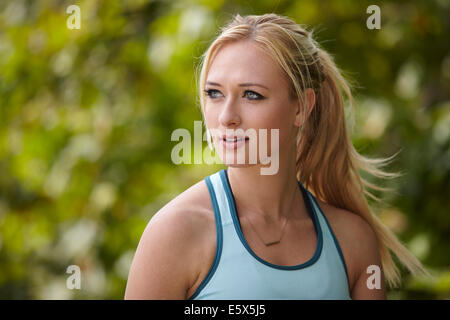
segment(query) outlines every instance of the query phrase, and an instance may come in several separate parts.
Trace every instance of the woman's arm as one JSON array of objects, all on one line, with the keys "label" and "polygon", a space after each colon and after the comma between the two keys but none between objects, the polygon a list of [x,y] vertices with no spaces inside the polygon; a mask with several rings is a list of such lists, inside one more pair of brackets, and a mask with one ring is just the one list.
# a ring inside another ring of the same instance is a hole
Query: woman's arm
[{"label": "woman's arm", "polygon": [[172,208],[171,210],[159,211],[151,220],[144,231],[136,251],[130,270],[127,283],[125,295],[124,299],[185,299],[194,272],[190,258],[195,247],[193,247],[193,227],[188,214],[177,209]]},{"label": "woman's arm", "polygon": [[357,255],[355,259],[358,263],[359,274],[357,277],[351,293],[352,299],[359,300],[367,300],[378,299],[382,300],[386,299],[385,280],[376,236],[371,226],[366,221],[361,218],[354,229],[357,237]]}]

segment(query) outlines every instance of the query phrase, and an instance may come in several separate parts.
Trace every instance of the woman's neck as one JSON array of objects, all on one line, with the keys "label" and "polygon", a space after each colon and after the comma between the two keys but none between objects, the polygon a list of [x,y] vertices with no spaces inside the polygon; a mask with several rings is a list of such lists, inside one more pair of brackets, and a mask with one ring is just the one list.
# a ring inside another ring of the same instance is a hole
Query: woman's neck
[{"label": "woman's neck", "polygon": [[[227,169],[228,177],[239,214],[241,216],[250,211],[261,216],[268,224],[276,224],[282,221],[287,217],[292,215],[295,208],[301,207],[302,195],[298,185],[294,163],[288,166],[281,166],[277,174],[273,175],[261,175],[259,166],[239,167],[230,167]],[[296,216],[302,218],[302,215],[307,216],[307,212],[298,212]]]}]

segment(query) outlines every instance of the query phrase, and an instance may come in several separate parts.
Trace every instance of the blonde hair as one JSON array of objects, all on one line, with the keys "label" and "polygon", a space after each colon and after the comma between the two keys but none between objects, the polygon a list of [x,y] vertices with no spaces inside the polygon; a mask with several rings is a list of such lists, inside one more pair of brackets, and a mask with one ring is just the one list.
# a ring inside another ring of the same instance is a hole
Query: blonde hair
[{"label": "blonde hair", "polygon": [[[202,56],[199,89],[200,105],[203,116],[204,104],[204,92],[206,76],[213,58],[220,48],[227,43],[242,40],[253,40],[268,52],[284,71],[290,84],[290,98],[304,100],[302,92],[306,88],[314,89],[316,97],[316,103],[309,118],[299,129],[297,137],[297,150],[296,163],[297,179],[320,200],[339,208],[342,208],[357,214],[370,224],[377,238],[384,273],[390,287],[398,287],[401,282],[400,273],[388,249],[394,253],[403,265],[415,276],[422,272],[432,277],[422,265],[381,221],[372,211],[364,194],[379,202],[381,200],[366,189],[368,188],[381,191],[387,191],[391,189],[377,186],[361,177],[358,170],[364,171],[378,178],[391,178],[401,176],[397,173],[389,173],[379,169],[391,161],[394,156],[384,159],[373,159],[365,157],[357,152],[353,145],[347,128],[344,101],[345,96],[353,110],[353,102],[350,84],[343,76],[330,55],[312,38],[312,34],[287,17],[272,14],[241,16],[237,14],[225,27],[221,28],[220,33]],[[351,127],[353,131],[354,119],[350,111]]]}]

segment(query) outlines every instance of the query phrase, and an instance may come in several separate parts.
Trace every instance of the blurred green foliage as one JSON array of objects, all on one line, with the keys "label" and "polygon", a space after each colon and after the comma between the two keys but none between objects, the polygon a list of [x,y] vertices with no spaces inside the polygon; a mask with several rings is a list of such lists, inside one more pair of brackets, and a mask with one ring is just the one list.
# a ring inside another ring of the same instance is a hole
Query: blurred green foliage
[{"label": "blurred green foliage", "polygon": [[[196,95],[195,70],[201,55],[223,24],[235,13],[243,15],[273,12],[291,17],[298,23],[314,29],[317,40],[334,56],[337,64],[359,85],[355,87],[356,125],[353,132],[353,141],[358,150],[366,156],[386,157],[402,150],[387,170],[404,172],[400,179],[375,182],[395,189],[394,193],[379,195],[385,203],[378,212],[385,222],[438,279],[434,282],[424,279],[414,279],[402,268],[403,287],[387,292],[390,299],[426,298],[450,299],[450,149],[450,53],[449,46],[450,2],[445,0],[413,1],[339,1],[297,0],[225,1],[212,0],[146,1],[142,0],[104,1],[0,1],[0,299],[123,299],[130,263],[141,235],[150,218],[166,203],[196,182],[221,168],[217,165],[174,165],[170,157],[174,142],[169,138],[175,128],[185,128],[193,132],[194,120],[202,120]],[[82,274],[81,290],[66,289],[66,268],[72,264],[80,266]],[[381,30],[368,30],[366,7],[375,3],[381,7]],[[81,12],[81,30],[68,29],[66,8],[72,4],[80,5]]]}]

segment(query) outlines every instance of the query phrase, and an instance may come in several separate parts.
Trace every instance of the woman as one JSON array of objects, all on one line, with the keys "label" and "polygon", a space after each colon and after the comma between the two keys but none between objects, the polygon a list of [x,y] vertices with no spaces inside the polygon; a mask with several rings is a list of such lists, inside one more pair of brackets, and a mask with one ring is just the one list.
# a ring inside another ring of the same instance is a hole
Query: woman
[{"label": "woman", "polygon": [[[372,160],[359,155],[353,146],[346,126],[343,91],[351,102],[351,90],[331,58],[312,38],[311,34],[288,18],[273,13],[259,16],[235,16],[204,54],[200,79],[201,109],[214,146],[228,169],[219,171],[194,185],[164,206],[151,220],[142,236],[131,267],[125,295],[125,299],[386,299],[385,276],[391,287],[400,283],[399,272],[390,254],[389,248],[412,273],[427,272],[420,263],[395,237],[370,210],[364,194],[371,195],[365,188],[383,189],[370,184],[359,176],[358,170],[363,170],[378,177],[391,177],[397,175],[381,171],[378,167],[385,164],[386,160]],[[274,131],[278,140],[268,146],[269,158],[278,160],[278,169],[275,174],[262,174],[262,169],[271,165],[259,156],[256,162],[250,162],[248,156],[252,142],[260,148],[265,140],[260,136],[241,134],[250,129],[267,129],[270,142]],[[243,153],[246,161],[238,163],[234,160]],[[232,142],[233,137],[246,139]]]}]

